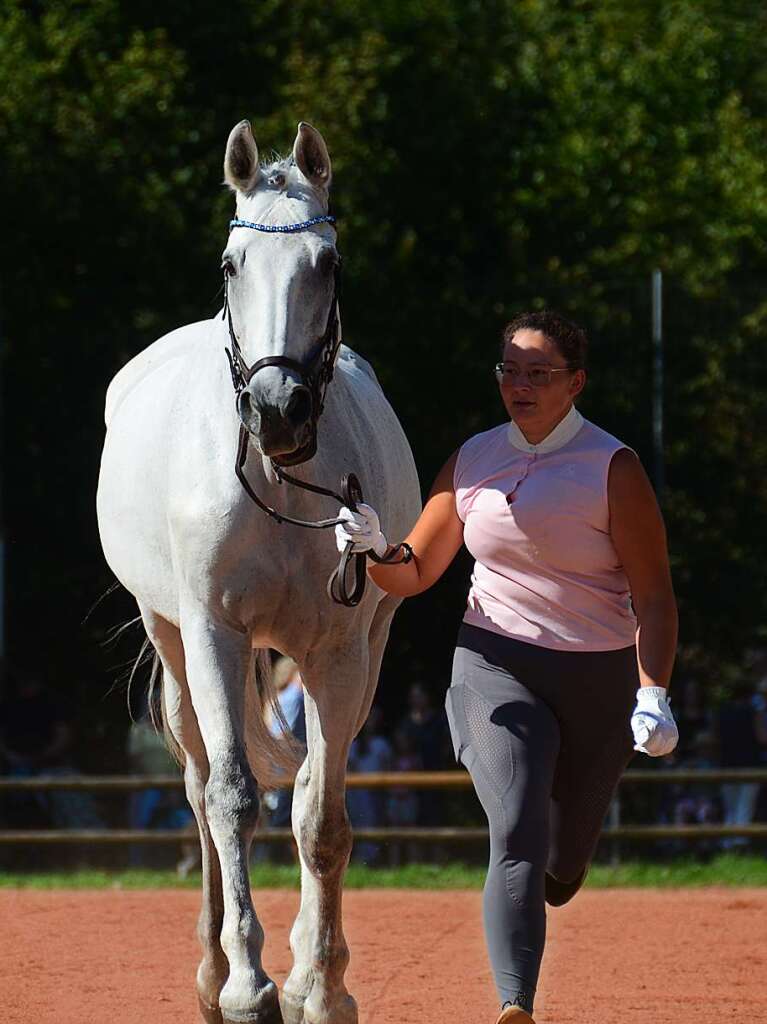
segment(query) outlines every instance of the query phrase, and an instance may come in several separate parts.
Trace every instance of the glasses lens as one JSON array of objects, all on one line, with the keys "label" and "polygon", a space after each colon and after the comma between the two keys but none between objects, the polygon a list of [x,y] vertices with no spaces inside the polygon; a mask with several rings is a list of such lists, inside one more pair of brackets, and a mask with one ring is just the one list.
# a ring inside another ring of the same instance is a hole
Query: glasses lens
[{"label": "glasses lens", "polygon": [[495,371],[497,377],[504,382],[509,383],[524,379],[528,381],[532,386],[539,387],[546,386],[550,380],[550,372],[548,368],[544,367],[534,367],[527,370],[523,371],[518,364],[511,362],[496,364]]},{"label": "glasses lens", "polygon": [[519,375],[519,370],[516,364],[504,363],[498,363],[495,367],[495,374],[499,381],[501,380],[505,383],[509,383],[514,380],[516,380]]}]

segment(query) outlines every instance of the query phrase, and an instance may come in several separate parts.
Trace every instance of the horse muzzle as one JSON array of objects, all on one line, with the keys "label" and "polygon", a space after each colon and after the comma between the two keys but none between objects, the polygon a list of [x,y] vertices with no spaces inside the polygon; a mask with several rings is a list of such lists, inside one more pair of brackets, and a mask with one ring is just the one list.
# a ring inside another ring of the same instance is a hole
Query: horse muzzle
[{"label": "horse muzzle", "polygon": [[310,439],[312,430],[313,397],[310,388],[301,384],[296,384],[288,391],[271,401],[249,386],[242,390],[237,401],[238,414],[242,424],[254,438],[262,454],[268,457],[290,454],[305,446]]}]

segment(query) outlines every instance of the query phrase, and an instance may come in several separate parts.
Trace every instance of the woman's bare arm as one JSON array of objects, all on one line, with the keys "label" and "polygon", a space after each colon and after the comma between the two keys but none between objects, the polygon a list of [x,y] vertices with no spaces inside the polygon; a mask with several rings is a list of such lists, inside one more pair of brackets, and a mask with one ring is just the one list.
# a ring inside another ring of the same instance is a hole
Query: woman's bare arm
[{"label": "woman's bare arm", "polygon": [[400,596],[411,596],[423,592],[441,577],[463,544],[463,524],[456,512],[453,476],[457,455],[456,451],[444,465],[437,476],[424,509],[409,535],[404,540],[413,548],[413,559],[407,563],[389,565],[369,564],[368,573],[372,580],[385,591]]},{"label": "woman's bare arm", "polygon": [[610,514],[610,533],[619,558],[628,577],[634,608],[638,619],[637,652],[641,686],[669,686],[677,642],[678,618],[668,558],[665,528],[653,489],[639,460],[633,452],[622,448],[612,459],[608,481],[608,495]]}]

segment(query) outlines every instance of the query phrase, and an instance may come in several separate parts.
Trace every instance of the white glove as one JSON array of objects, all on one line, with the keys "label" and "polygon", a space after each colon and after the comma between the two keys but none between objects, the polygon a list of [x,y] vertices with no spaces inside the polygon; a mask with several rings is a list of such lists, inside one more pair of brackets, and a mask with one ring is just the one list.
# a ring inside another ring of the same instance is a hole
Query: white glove
[{"label": "white glove", "polygon": [[666,699],[666,690],[662,687],[641,687],[637,692],[637,702],[631,718],[631,726],[635,742],[634,749],[654,757],[665,755],[673,751],[677,744],[679,736],[678,729],[670,708],[670,699]]},{"label": "white glove", "polygon": [[373,508],[366,504],[360,502],[355,513],[343,505],[339,511],[337,516],[345,521],[335,526],[336,544],[339,552],[343,552],[350,541],[354,544],[353,550],[354,554],[372,550],[378,557],[383,557],[389,545],[380,528],[379,517]]}]

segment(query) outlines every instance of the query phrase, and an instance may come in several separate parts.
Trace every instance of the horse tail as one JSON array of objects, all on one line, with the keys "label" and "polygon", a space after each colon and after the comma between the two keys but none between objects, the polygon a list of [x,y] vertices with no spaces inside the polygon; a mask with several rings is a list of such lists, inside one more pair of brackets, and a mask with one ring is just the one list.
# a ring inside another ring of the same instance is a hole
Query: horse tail
[{"label": "horse tail", "polygon": [[271,658],[266,648],[255,648],[252,653],[246,688],[245,714],[246,746],[248,762],[261,789],[274,788],[292,781],[305,755],[305,747],[292,735],[279,703],[273,681]]},{"label": "horse tail", "polygon": [[[158,653],[153,649],[152,663],[147,696],[150,719],[156,731],[162,734],[167,748],[173,758],[183,770],[186,762],[185,753],[173,734],[168,723],[165,701],[165,691],[163,685],[163,669]],[[147,637],[144,646],[152,647],[151,643]]]},{"label": "horse tail", "polygon": [[[267,649],[253,649],[245,690],[245,743],[248,762],[260,787],[264,789],[272,788],[292,781],[305,755],[305,747],[292,736],[278,701],[272,678],[271,659]],[[166,713],[162,666],[158,654],[154,650],[148,690],[148,705],[152,723],[158,732],[162,732],[167,747],[173,758],[184,769],[186,755],[169,727]],[[136,661],[136,667],[152,646],[147,638]],[[278,729],[270,729],[269,720],[278,724]]]}]

